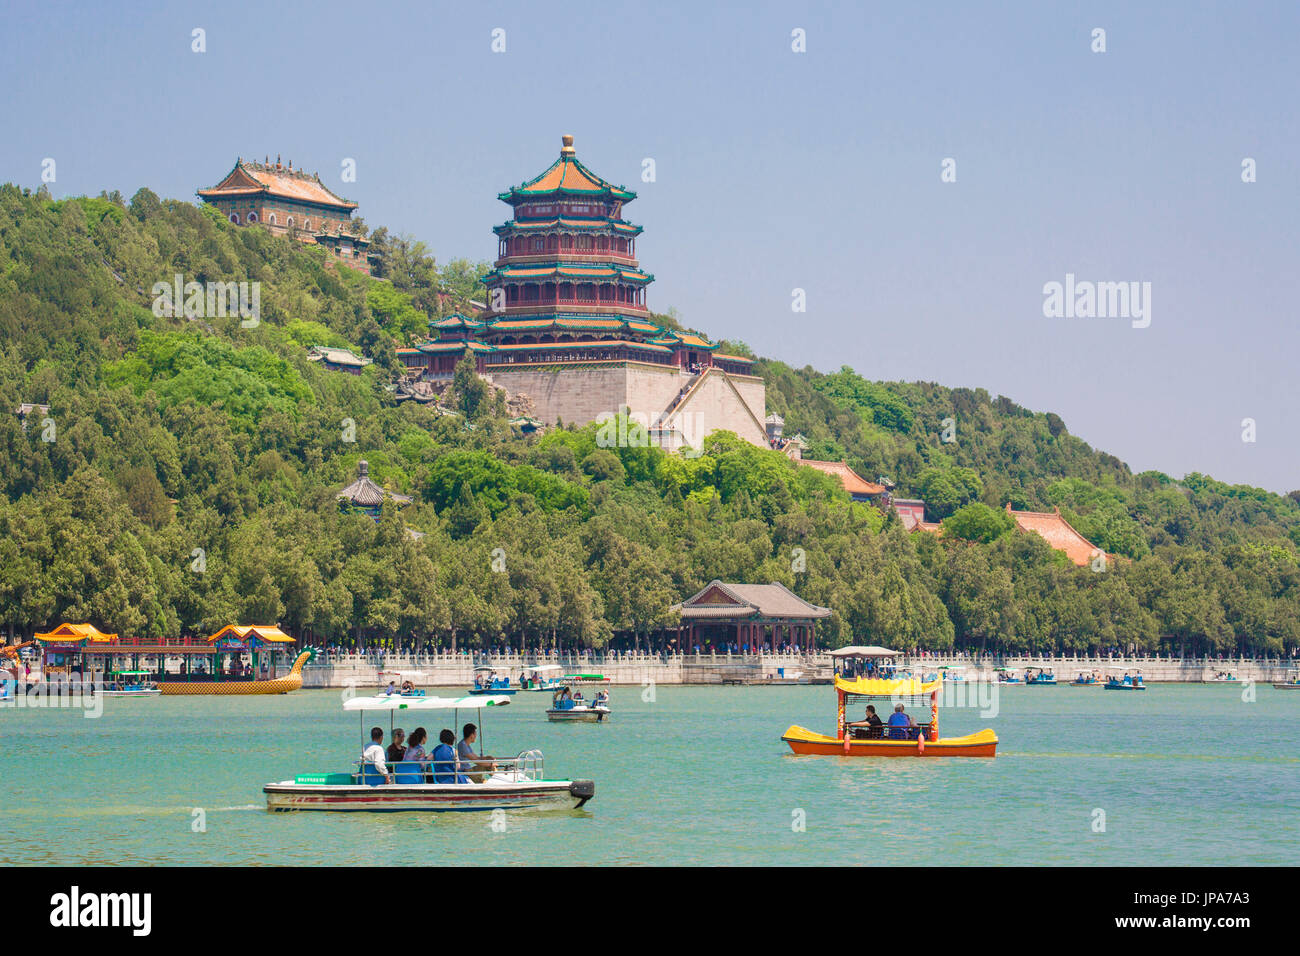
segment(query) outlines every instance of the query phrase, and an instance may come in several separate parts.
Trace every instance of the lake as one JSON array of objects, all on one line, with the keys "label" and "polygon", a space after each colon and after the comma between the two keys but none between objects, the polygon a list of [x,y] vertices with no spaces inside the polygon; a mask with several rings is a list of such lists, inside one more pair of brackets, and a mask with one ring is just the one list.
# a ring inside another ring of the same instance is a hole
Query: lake
[{"label": "lake", "polygon": [[[1254,702],[1243,701],[1243,686],[1155,684],[1140,694],[1061,686],[1001,688],[995,718],[964,707],[940,710],[944,737],[992,726],[1001,740],[995,760],[794,757],[778,738],[791,723],[833,733],[836,695],[831,687],[658,686],[652,695],[636,687],[613,687],[614,717],[605,724],[553,724],[545,721],[546,694],[518,694],[512,706],[485,714],[485,750],[504,757],[534,746],[545,752],[547,775],[595,779],[596,797],[583,811],[507,812],[504,832],[493,830],[489,814],[268,814],[260,786],[301,772],[346,769],[362,745],[362,721],[342,711],[340,690],[303,691],[279,697],[176,697],[105,701],[101,719],[85,719],[79,710],[0,709],[8,771],[0,785],[0,859],[16,865],[209,864],[737,864],[898,866],[923,864],[1176,865],[1299,864],[1300,694],[1258,685]],[[427,713],[420,717],[432,737],[451,720]],[[387,727],[388,715],[373,714],[364,723]],[[194,832],[197,808],[207,830]],[[1093,830],[1103,811],[1104,833]],[[408,714],[396,723],[412,730]]]}]

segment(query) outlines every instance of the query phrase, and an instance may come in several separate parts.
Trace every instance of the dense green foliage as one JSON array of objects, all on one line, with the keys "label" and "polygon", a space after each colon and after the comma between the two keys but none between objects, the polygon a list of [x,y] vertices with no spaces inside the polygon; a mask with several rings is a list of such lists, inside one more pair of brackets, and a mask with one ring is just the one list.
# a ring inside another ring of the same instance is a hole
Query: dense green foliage
[{"label": "dense green foliage", "polygon": [[[51,412],[0,418],[0,615],[15,633],[68,620],[89,620],[122,633],[155,636],[212,631],[227,622],[275,622],[310,639],[602,644],[646,639],[673,622],[667,607],[712,580],[779,581],[836,612],[821,635],[833,643],[1048,650],[1119,646],[1280,653],[1300,644],[1300,496],[1130,470],[1069,434],[1063,422],[977,390],[866,381],[847,368],[829,376],[763,360],[769,406],[809,440],[809,457],[846,460],[864,477],[888,476],[902,495],[924,497],[945,533],[908,535],[894,515],[851,502],[834,479],[721,432],[710,437],[696,458],[670,455],[651,447],[605,447],[595,424],[526,438],[509,428],[498,397],[475,376],[459,369],[447,412],[391,397],[396,348],[422,335],[429,318],[468,308],[484,266],[460,260],[440,268],[419,243],[374,232],[382,281],[334,264],[324,250],[227,223],[213,211],[139,192],[127,205],[114,197],[56,201],[0,186],[0,401],[47,403]],[[151,288],[180,274],[186,281],[261,282],[261,322],[244,328],[238,316],[186,319],[155,316]],[[1074,567],[1037,537],[1015,531],[1001,509],[1060,510],[1092,542],[1122,557],[1101,573]],[[416,499],[406,508],[387,504],[379,521],[340,510],[333,494],[353,478],[362,458],[376,481]],[[359,377],[326,370],[306,358],[312,343],[357,348],[376,359]]]}]

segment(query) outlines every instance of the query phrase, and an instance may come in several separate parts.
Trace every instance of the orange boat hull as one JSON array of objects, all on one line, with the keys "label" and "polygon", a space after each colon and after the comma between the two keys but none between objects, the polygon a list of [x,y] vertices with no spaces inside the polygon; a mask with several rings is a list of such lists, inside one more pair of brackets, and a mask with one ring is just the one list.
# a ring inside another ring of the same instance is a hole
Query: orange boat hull
[{"label": "orange boat hull", "polygon": [[986,729],[964,737],[942,738],[936,741],[924,741],[921,747],[917,741],[897,741],[884,739],[850,740],[846,751],[843,739],[817,734],[797,726],[791,726],[782,737],[795,754],[860,757],[995,757],[998,740],[994,731]]}]

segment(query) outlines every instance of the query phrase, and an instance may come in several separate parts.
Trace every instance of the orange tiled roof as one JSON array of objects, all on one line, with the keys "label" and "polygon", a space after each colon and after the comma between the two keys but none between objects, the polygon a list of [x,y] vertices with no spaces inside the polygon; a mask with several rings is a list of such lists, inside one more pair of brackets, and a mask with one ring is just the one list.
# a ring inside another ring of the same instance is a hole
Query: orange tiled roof
[{"label": "orange tiled roof", "polygon": [[88,641],[92,643],[107,643],[115,641],[119,636],[115,633],[110,634],[99,631],[92,623],[77,624],[64,623],[48,632],[34,634],[35,639],[43,643],[75,643],[83,641]]},{"label": "orange tiled roof", "polygon": [[829,475],[839,478],[845,489],[849,494],[874,495],[883,494],[886,489],[881,485],[866,481],[858,475],[843,461],[837,462],[800,459],[797,464],[812,467]]},{"label": "orange tiled roof", "polygon": [[498,196],[506,202],[526,200],[556,192],[569,193],[603,195],[623,201],[629,201],[635,198],[635,193],[607,182],[584,166],[576,157],[571,136],[566,135],[563,139],[563,145],[559,159],[540,175]]},{"label": "orange tiled roof", "polygon": [[325,187],[316,176],[276,164],[261,164],[241,159],[227,176],[214,187],[198,190],[198,195],[208,200],[262,194],[348,210],[357,209],[357,203],[342,199]]},{"label": "orange tiled roof", "polygon": [[1005,509],[1015,520],[1021,529],[1037,533],[1055,549],[1065,552],[1068,558],[1078,566],[1087,566],[1096,555],[1103,552],[1085,538],[1062,517],[1058,508],[1051,513],[1014,511],[1009,502]]}]

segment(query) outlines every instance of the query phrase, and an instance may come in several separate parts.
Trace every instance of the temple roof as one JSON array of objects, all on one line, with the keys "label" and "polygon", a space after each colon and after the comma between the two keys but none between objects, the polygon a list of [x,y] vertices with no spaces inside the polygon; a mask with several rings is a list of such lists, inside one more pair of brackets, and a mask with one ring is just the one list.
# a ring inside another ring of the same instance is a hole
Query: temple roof
[{"label": "temple roof", "polygon": [[616,264],[606,265],[587,265],[563,262],[535,265],[503,265],[484,276],[482,280],[485,284],[490,280],[497,278],[516,279],[562,278],[583,279],[609,279],[620,278],[632,281],[648,283],[653,281],[653,276],[633,267]]},{"label": "temple roof", "polygon": [[1049,543],[1054,549],[1062,551],[1077,566],[1087,566],[1097,554],[1105,554],[1085,538],[1062,517],[1058,507],[1051,513],[1015,511],[1008,502],[1006,512],[1013,517],[1021,529],[1036,533]]},{"label": "temple roof", "polygon": [[489,328],[491,332],[498,333],[514,331],[538,331],[551,328],[568,330],[583,329],[618,330],[629,327],[635,331],[654,332],[659,331],[658,327],[644,322],[637,322],[621,318],[609,318],[578,316],[564,316],[560,315],[537,318],[503,319],[493,322]]},{"label": "temple roof", "polygon": [[358,479],[336,494],[336,499],[345,499],[356,505],[364,507],[379,507],[385,498],[403,504],[412,502],[412,497],[387,491],[368,477],[368,462],[362,459],[358,464]]},{"label": "temple roof", "polygon": [[826,474],[839,478],[845,489],[851,495],[857,494],[871,496],[883,494],[886,489],[881,485],[867,481],[857,474],[843,461],[836,462],[805,459],[800,459],[797,464],[814,468]]},{"label": "temple roof", "polygon": [[492,350],[499,352],[505,352],[525,350],[541,350],[546,351],[601,347],[623,347],[669,354],[671,349],[666,347],[632,339],[606,339],[604,340],[566,340],[562,342],[498,344]]},{"label": "temple roof", "polygon": [[92,624],[87,623],[79,624],[64,623],[48,632],[33,634],[36,640],[43,643],[51,643],[68,644],[88,641],[92,643],[107,643],[117,640],[118,634],[101,632]]},{"label": "temple roof", "polygon": [[322,346],[311,346],[309,350],[308,361],[322,361],[328,364],[360,368],[372,364],[372,359],[357,355],[348,349],[337,348]]},{"label": "temple roof", "polygon": [[206,639],[208,643],[213,644],[224,638],[232,636],[242,640],[247,640],[251,635],[254,639],[269,643],[294,643],[294,638],[282,631],[278,626],[270,625],[242,625],[232,624],[224,627]]},{"label": "temple roof", "polygon": [[484,327],[484,322],[472,319],[458,313],[453,314],[441,319],[429,320],[428,325],[433,328],[442,329],[455,329],[459,328],[470,329],[480,329]]},{"label": "temple roof", "polygon": [[715,579],[689,599],[669,609],[680,611],[684,620],[728,619],[754,617],[758,618],[817,619],[829,617],[832,611],[805,601],[780,583],[760,584],[724,583]]},{"label": "temple roof", "polygon": [[399,354],[405,353],[409,354],[414,351],[429,353],[458,351],[463,352],[469,350],[480,352],[492,351],[494,347],[490,345],[476,341],[468,340],[447,340],[421,343],[412,349],[401,349],[397,350]]},{"label": "temple roof", "polygon": [[593,230],[613,227],[614,231],[627,234],[640,234],[644,227],[622,220],[611,220],[603,216],[586,220],[561,217],[548,220],[530,220],[523,222],[512,220],[494,227],[493,231],[499,235],[509,231],[558,230],[568,229]]},{"label": "temple roof", "polygon": [[595,199],[607,197],[629,202],[636,197],[635,193],[609,183],[591,171],[576,159],[572,136],[566,134],[562,139],[563,145],[559,159],[537,177],[498,195],[499,199],[513,205],[527,200],[543,198],[550,194],[571,195]]},{"label": "temple roof", "polygon": [[293,169],[291,164],[285,168],[279,163],[274,164],[245,161],[240,158],[229,174],[214,187],[198,190],[197,194],[206,200],[262,195],[288,199],[311,204],[326,206],[349,212],[357,208],[357,203],[342,199],[325,187],[316,175]]}]

